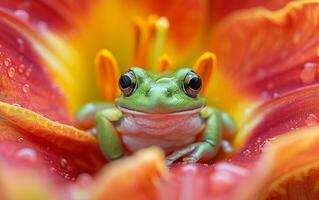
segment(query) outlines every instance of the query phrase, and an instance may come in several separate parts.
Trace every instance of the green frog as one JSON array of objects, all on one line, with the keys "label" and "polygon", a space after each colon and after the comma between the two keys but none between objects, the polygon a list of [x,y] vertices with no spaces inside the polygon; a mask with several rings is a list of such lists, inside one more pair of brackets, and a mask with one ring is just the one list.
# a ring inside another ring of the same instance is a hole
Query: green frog
[{"label": "green frog", "polygon": [[106,158],[112,160],[120,158],[129,152],[133,152],[137,150],[151,146],[157,146],[163,149],[167,155],[166,159],[168,165],[178,160],[185,162],[195,162],[212,159],[217,153],[222,145],[226,151],[231,151],[231,147],[227,141],[223,139],[222,135],[225,130],[232,133],[236,131],[236,124],[229,114],[208,106],[207,107],[205,98],[201,95],[202,83],[202,79],[196,72],[189,68],[184,68],[173,71],[157,72],[151,72],[134,66],[119,77],[119,86],[121,93],[112,104],[106,103],[90,103],[84,106],[77,114],[77,119],[83,121],[94,113],[95,125],[95,129],[93,129],[96,134],[102,151]]}]

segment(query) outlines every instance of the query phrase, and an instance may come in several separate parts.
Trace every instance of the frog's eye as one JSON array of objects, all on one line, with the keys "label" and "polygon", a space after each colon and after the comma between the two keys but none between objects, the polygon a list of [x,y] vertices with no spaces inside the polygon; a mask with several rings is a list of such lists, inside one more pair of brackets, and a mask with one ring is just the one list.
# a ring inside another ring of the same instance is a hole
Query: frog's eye
[{"label": "frog's eye", "polygon": [[195,72],[191,71],[192,72],[188,72],[185,77],[184,80],[183,88],[186,94],[191,97],[196,97],[199,93],[201,89],[202,83],[201,79]]},{"label": "frog's eye", "polygon": [[133,92],[136,86],[136,77],[133,71],[131,70],[130,70],[122,75],[121,76],[119,80],[119,86],[124,96],[130,96]]}]

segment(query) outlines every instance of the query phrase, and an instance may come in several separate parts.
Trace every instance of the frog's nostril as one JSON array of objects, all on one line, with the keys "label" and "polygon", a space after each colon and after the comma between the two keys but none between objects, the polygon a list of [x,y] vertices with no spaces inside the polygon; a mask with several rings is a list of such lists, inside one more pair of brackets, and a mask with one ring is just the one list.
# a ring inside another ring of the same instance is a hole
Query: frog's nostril
[{"label": "frog's nostril", "polygon": [[172,95],[172,93],[170,89],[166,89],[166,95],[167,97],[171,97]]}]

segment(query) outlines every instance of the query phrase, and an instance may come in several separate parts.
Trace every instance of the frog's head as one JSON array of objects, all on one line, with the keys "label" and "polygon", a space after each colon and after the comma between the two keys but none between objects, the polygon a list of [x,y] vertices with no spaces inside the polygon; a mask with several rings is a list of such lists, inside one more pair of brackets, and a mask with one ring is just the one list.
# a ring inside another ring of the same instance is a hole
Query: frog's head
[{"label": "frog's head", "polygon": [[126,73],[122,74],[119,80],[119,86],[122,92],[122,93],[115,101],[115,103],[118,107],[130,110],[151,113],[169,113],[193,110],[205,106],[206,102],[204,98],[200,94],[202,83],[201,79],[195,72],[188,68],[183,68],[173,72],[155,73],[146,71],[140,68],[134,67],[127,71]]}]

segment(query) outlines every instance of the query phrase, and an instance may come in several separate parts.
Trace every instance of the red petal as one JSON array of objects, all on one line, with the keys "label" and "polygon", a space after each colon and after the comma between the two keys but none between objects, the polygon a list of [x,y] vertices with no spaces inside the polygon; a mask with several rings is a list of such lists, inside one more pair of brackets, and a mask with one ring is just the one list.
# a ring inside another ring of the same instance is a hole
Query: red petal
[{"label": "red petal", "polygon": [[[34,111],[52,120],[67,124],[72,124],[72,119],[64,95],[51,78],[50,73],[44,60],[35,49],[37,42],[41,41],[34,33],[21,19],[0,10],[0,73],[1,77],[0,84],[0,100],[12,104],[16,104]],[[1,132],[0,137],[1,158],[11,164],[29,166],[45,173],[53,174],[57,177],[61,177],[65,180],[74,180],[76,176],[84,172],[89,173],[94,173],[102,166],[105,161],[98,152],[87,152],[89,149],[81,149],[81,153],[77,153],[71,152],[59,147],[53,143],[36,137],[5,121],[0,123]]]}]

